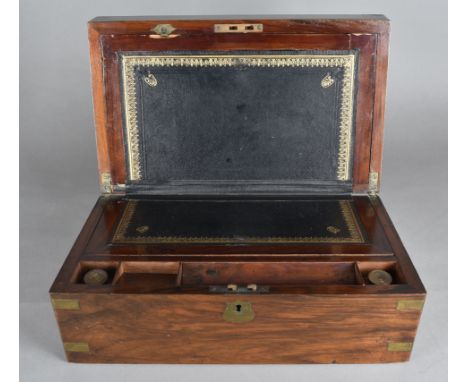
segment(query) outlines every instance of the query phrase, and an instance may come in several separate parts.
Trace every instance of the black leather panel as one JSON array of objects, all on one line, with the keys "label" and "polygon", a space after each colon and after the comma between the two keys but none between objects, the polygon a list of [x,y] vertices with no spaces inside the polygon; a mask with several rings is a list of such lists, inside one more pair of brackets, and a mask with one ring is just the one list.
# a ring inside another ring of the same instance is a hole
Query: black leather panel
[{"label": "black leather panel", "polygon": [[[136,81],[141,160],[142,179],[134,183],[135,187],[141,186],[147,191],[154,186],[169,189],[171,185],[189,188],[194,185],[231,185],[234,191],[247,184],[265,184],[265,188],[274,189],[276,184],[292,186],[297,185],[315,186],[348,192],[351,182],[337,180],[337,167],[339,143],[340,103],[342,89],[343,67],[251,67],[238,65],[231,67],[172,67],[136,66]],[[327,88],[321,87],[321,81],[328,73],[334,78],[336,84]],[[143,79],[151,73],[157,78],[157,87],[149,86]],[[310,54],[315,52],[281,52],[289,54],[304,53]],[[341,55],[349,52],[340,50]]]},{"label": "black leather panel", "polygon": [[166,200],[144,199],[130,199],[118,224],[113,239],[113,243],[282,243],[353,242],[357,243],[365,241],[351,199],[301,200]]}]

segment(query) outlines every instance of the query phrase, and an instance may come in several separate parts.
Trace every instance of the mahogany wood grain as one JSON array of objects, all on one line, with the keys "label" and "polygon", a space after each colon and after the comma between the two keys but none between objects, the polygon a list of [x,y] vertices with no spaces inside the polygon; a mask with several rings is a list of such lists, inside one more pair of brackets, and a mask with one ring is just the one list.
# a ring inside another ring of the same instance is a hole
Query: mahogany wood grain
[{"label": "mahogany wood grain", "polygon": [[250,284],[275,285],[315,285],[319,284],[346,285],[357,284],[353,262],[260,262],[207,262],[184,262],[182,265],[182,285],[216,285],[239,284],[246,285]]},{"label": "mahogany wood grain", "polygon": [[291,33],[348,33],[352,31],[356,33],[386,33],[389,21],[384,15],[301,15],[294,19],[274,18],[275,17],[261,18],[243,17],[239,18],[193,17],[170,19],[156,16],[134,17],[97,17],[89,22],[101,34],[145,34],[157,24],[170,24],[174,26],[177,34],[201,34],[208,35],[214,33],[213,24],[218,23],[238,24],[245,23],[262,23],[264,27],[263,33],[280,33],[284,34]]},{"label": "mahogany wood grain", "polygon": [[372,134],[371,157],[370,172],[375,172],[379,174],[378,182],[376,190],[377,193],[380,189],[381,174],[383,151],[384,112],[385,110],[386,84],[387,80],[388,54],[389,33],[389,30],[379,35],[375,54],[376,60],[375,85],[374,114],[374,124]]},{"label": "mahogany wood grain", "polygon": [[[407,361],[410,351],[388,351],[388,344],[394,342],[413,342],[420,315],[419,311],[400,311],[395,308],[401,298],[416,297],[388,295],[372,296],[266,295],[236,296],[218,295],[103,294],[79,293],[70,295],[53,293],[53,298],[73,298],[79,300],[80,310],[56,310],[56,315],[64,342],[86,342],[90,352],[66,352],[68,360],[74,362],[107,363],[199,363],[247,364],[258,363],[374,363]],[[256,316],[251,322],[239,323],[227,322],[222,318],[227,302],[249,301]]]},{"label": "mahogany wood grain", "polygon": [[[367,228],[376,230],[387,239],[389,254],[344,255],[351,244],[335,247],[335,254],[299,253],[294,246],[286,246],[290,254],[278,252],[278,247],[270,246],[263,252],[220,254],[218,248],[204,246],[197,256],[193,247],[185,248],[185,254],[170,256],[164,253],[153,256],[146,245],[138,249],[139,256],[128,254],[91,254],[86,252],[92,237],[104,235],[97,227],[105,228],[109,236],[115,221],[103,218],[109,212],[116,214],[116,197],[100,198],[51,289],[51,297],[79,300],[80,310],[54,310],[64,343],[87,343],[89,352],[67,351],[67,358],[73,362],[136,363],[357,363],[396,362],[408,360],[411,351],[388,351],[388,343],[413,343],[422,310],[401,311],[395,308],[400,300],[424,301],[425,290],[379,198],[359,197],[352,198]],[[214,294],[209,291],[209,279],[197,278],[196,272],[216,268],[228,283],[236,272],[229,269],[229,264],[242,268],[242,282],[256,281],[271,282],[268,294]],[[104,268],[111,266],[118,270],[114,281],[102,286],[89,286],[80,282],[79,271],[100,265]],[[235,324],[222,320],[226,302],[249,301],[254,309],[255,317],[251,322]],[[368,271],[373,268],[393,270],[396,283],[388,286],[362,285]],[[356,264],[359,276],[353,279],[351,264]],[[284,278],[281,283],[274,283],[274,274]],[[183,261],[187,261],[184,284]],[[325,269],[315,272],[324,263]],[[254,278],[257,273],[264,278]],[[174,273],[179,268],[179,277]]]},{"label": "mahogany wood grain", "polygon": [[[124,51],[202,50],[211,51],[224,51],[245,49],[268,50],[291,49],[315,49],[319,50],[348,49],[359,49],[355,144],[353,163],[353,192],[364,192],[368,190],[369,171],[381,171],[383,125],[388,48],[388,20],[381,16],[369,17],[361,16],[346,18],[337,16],[336,18],[327,19],[320,17],[291,20],[271,19],[247,19],[164,20],[156,18],[146,18],[134,20],[99,18],[89,23],[89,33],[93,79],[93,89],[95,106],[99,167],[101,172],[111,172],[113,184],[125,184],[127,179],[123,133],[120,87],[117,52]],[[214,32],[214,23],[256,23],[264,24],[264,31],[260,33],[219,34]],[[151,30],[156,24],[171,23],[176,29],[174,38],[151,38],[155,34]]]},{"label": "mahogany wood grain", "polygon": [[[112,237],[127,202],[123,195],[106,195],[99,198],[51,288],[50,295],[54,302],[72,300],[71,309],[55,304],[55,313],[69,361],[95,363],[371,363],[407,361],[409,357],[421,314],[426,291],[379,197],[355,194],[342,197],[350,198],[367,238],[361,243],[253,244],[112,244]],[[298,49],[338,50],[358,49],[355,143],[353,161],[353,193],[368,192],[370,172],[381,172],[389,22],[384,16],[357,15],[353,16],[305,16],[289,19],[212,18],[168,20],[156,17],[128,18],[96,18],[89,23],[89,35],[98,157],[100,174],[110,173],[114,184],[127,182],[117,53],[123,51],[203,50],[208,51]],[[263,33],[241,34],[216,34],[213,29],[214,23],[263,23]],[[224,320],[224,313],[228,305],[249,303],[255,315],[248,322],[234,323]],[[103,285],[86,285],[83,274],[94,267],[109,271],[109,280]],[[387,270],[393,277],[392,285],[371,285],[367,274],[374,269]],[[230,283],[268,287],[261,292],[232,292],[216,289]],[[174,38],[156,38],[151,30],[156,24],[173,24],[176,29]],[[157,196],[170,200],[181,196]],[[402,302],[414,307],[401,309]],[[308,198],[303,194],[287,198]],[[214,198],[200,195],[196,198]]]}]

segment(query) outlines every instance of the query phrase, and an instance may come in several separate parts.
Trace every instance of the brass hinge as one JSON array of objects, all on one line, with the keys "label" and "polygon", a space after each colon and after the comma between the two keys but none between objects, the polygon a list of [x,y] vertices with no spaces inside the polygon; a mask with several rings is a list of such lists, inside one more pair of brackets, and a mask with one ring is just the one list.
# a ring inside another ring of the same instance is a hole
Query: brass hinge
[{"label": "brass hinge", "polygon": [[102,192],[108,194],[112,193],[113,191],[112,178],[110,173],[106,172],[101,174],[101,182]]},{"label": "brass hinge", "polygon": [[53,308],[56,310],[79,310],[80,308],[79,300],[75,299],[70,299],[52,298],[51,300]]},{"label": "brass hinge", "polygon": [[112,180],[111,174],[107,172],[101,174],[101,185],[102,193],[107,194],[111,194],[115,192],[121,192],[119,193],[125,192],[125,188],[126,188],[125,184],[114,184]]},{"label": "brass hinge", "polygon": [[369,195],[376,195],[378,191],[379,172],[370,172],[369,177],[368,191]]},{"label": "brass hinge", "polygon": [[64,347],[65,351],[70,352],[88,352],[90,351],[89,346],[89,344],[85,342],[64,342]]}]

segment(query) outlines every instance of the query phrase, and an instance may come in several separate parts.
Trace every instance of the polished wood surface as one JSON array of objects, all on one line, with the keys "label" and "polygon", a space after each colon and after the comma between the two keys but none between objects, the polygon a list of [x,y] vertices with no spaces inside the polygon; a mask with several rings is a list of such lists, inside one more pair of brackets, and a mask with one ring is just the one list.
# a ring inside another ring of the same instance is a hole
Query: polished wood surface
[{"label": "polished wood surface", "polygon": [[[365,229],[367,242],[363,244],[345,244],[327,243],[246,245],[242,244],[199,244],[119,245],[112,244],[111,239],[125,202],[123,197],[103,197],[99,199],[56,280],[51,290],[59,292],[89,290],[89,286],[74,282],[79,264],[86,264],[106,266],[111,263],[116,270],[120,263],[149,263],[156,264],[172,262],[224,263],[228,262],[255,263],[285,263],[283,272],[287,274],[288,264],[296,262],[331,263],[374,263],[384,265],[389,262],[397,264],[405,283],[386,286],[337,285],[332,282],[319,285],[308,285],[306,290],[316,293],[347,293],[360,294],[389,292],[396,293],[424,293],[424,288],[385,210],[378,197],[355,196],[351,197],[357,207],[357,211]],[[96,291],[112,292],[112,285],[99,287]],[[322,269],[324,279],[326,275],[325,267]],[[189,288],[187,292],[194,292]]]},{"label": "polished wood surface", "polygon": [[[76,362],[129,363],[371,363],[404,361],[409,359],[410,349],[397,351],[389,350],[389,344],[408,346],[413,343],[422,309],[398,310],[400,301],[422,304],[425,298],[425,290],[379,198],[354,197],[367,227],[382,235],[377,243],[368,244],[370,253],[350,254],[353,244],[337,246],[330,244],[313,245],[280,247],[272,245],[262,248],[231,246],[230,250],[217,246],[175,248],[168,252],[169,247],[117,246],[94,247],[93,237],[110,238],[115,220],[102,218],[110,211],[114,212],[119,198],[109,197],[100,198],[50,291],[52,299],[78,300],[80,309],[54,309],[66,349],[70,343],[87,343],[88,352],[66,350],[68,360]],[[256,318],[246,323],[227,323],[222,317],[227,304],[238,301],[250,303]],[[95,268],[108,270],[110,281],[103,285],[86,285],[82,279],[86,271]],[[372,285],[366,275],[374,268],[391,272],[394,282],[390,285]],[[233,283],[243,286],[255,283],[260,291],[249,293],[216,292],[213,287],[224,287]],[[260,287],[267,287],[267,292],[261,292]]]},{"label": "polished wood surface", "polygon": [[[368,296],[272,295],[227,296],[223,295],[99,294],[85,293],[69,295],[52,293],[53,298],[75,298],[79,300],[81,310],[55,310],[64,343],[86,343],[90,347],[88,352],[67,351],[67,360],[75,362],[108,363],[217,363],[230,364],[273,363],[374,363],[407,361],[410,351],[388,351],[389,343],[413,343],[421,311],[400,311],[396,309],[398,301],[409,297],[392,295]],[[256,317],[251,321],[244,323],[228,323],[222,318],[227,303],[249,301]]]},{"label": "polished wood surface", "polygon": [[[229,243],[202,243],[118,244],[111,240],[128,201],[124,194],[102,195],[97,202],[49,291],[68,360],[74,362],[99,363],[365,363],[399,362],[409,360],[426,294],[424,287],[378,195],[361,195],[369,189],[369,173],[381,171],[389,22],[384,16],[358,15],[354,16],[312,16],[290,19],[209,18],[168,20],[156,17],[126,18],[96,18],[89,23],[89,33],[99,168],[100,174],[111,173],[113,184],[126,184],[126,172],[117,51],[202,50],[208,51],[298,49],[359,49],[357,78],[355,147],[353,170],[353,195],[321,196],[350,199],[366,237],[362,243]],[[215,34],[212,26],[218,23],[263,23],[263,33]],[[85,276],[92,268],[107,271],[108,279],[101,285],[86,285]],[[368,274],[375,269],[387,272],[393,277],[391,285],[373,285]],[[176,29],[172,38],[157,37],[151,30],[156,24],[172,24]],[[288,195],[287,198],[313,199],[318,196]],[[183,196],[157,196],[169,200]],[[274,195],[258,197],[275,199]],[[214,198],[200,195],[196,198]]]}]

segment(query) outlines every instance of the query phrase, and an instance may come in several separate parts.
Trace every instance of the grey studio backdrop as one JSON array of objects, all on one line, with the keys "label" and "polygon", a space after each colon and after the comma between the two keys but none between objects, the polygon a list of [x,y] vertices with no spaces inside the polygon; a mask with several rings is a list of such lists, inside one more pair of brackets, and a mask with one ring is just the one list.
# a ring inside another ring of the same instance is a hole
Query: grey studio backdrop
[{"label": "grey studio backdrop", "polygon": [[[22,0],[20,4],[20,346],[20,373],[22,381],[183,381],[231,381],[281,380],[311,381],[407,381],[445,381],[447,365],[447,186],[447,145],[446,136],[447,114],[447,2],[440,0],[416,0],[268,1],[238,0],[234,1],[78,0]],[[428,291],[428,298],[410,363],[383,365],[219,366],[175,365],[98,365],[70,364],[66,362],[47,291],[99,194],[93,120],[86,22],[96,15],[300,15],[318,13],[327,14],[350,13],[383,13],[392,20],[383,171],[381,195]]]}]

